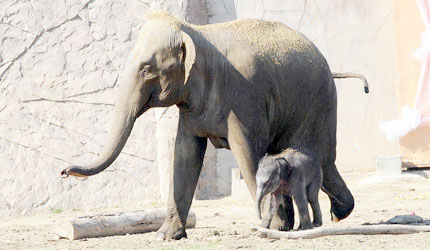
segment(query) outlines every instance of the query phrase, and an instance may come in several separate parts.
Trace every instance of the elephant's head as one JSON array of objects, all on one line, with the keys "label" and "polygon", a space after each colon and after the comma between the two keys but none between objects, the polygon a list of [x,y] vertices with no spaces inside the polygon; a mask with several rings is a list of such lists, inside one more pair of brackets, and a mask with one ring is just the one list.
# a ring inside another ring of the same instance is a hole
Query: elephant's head
[{"label": "elephant's head", "polygon": [[130,134],[136,118],[152,107],[166,107],[184,102],[188,96],[187,85],[191,70],[195,61],[196,51],[193,41],[188,34],[180,30],[179,27],[160,20],[149,20],[143,25],[136,43],[129,55],[120,85],[120,94],[115,106],[114,124],[110,128],[107,144],[102,154],[91,164],[85,167],[72,166],[62,171],[62,176],[66,177],[70,175],[79,176],[88,176],[96,174],[108,167],[116,158],[124,146]]},{"label": "elephant's head", "polygon": [[258,169],[256,175],[256,182],[257,186],[256,191],[256,211],[259,219],[261,220],[261,204],[262,200],[266,195],[271,193],[275,191],[279,188],[281,181],[280,179],[281,175],[281,168],[284,160],[286,159],[280,158],[275,159],[267,157],[265,157],[258,163]]}]

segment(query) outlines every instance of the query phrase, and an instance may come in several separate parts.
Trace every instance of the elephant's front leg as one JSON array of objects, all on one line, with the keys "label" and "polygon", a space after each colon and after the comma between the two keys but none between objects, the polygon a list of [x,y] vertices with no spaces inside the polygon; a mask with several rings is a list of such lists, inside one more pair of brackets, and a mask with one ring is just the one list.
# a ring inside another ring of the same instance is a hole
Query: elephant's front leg
[{"label": "elephant's front leg", "polygon": [[234,113],[230,113],[228,120],[228,140],[230,148],[234,156],[242,174],[244,178],[249,191],[253,199],[255,200],[256,192],[256,178],[255,178],[257,170],[258,162],[264,155],[267,148],[267,144],[262,142],[264,141],[259,134],[251,133],[249,131],[243,123],[238,119]]},{"label": "elephant's front leg", "polygon": [[269,228],[270,226],[270,224],[276,212],[279,208],[281,202],[282,196],[282,194],[279,190],[272,193],[270,198],[268,197],[267,199],[271,199],[270,203],[269,212],[267,216],[263,219],[261,226],[265,228]]},{"label": "elephant's front leg", "polygon": [[173,171],[171,171],[169,193],[166,218],[162,226],[157,233],[157,239],[163,240],[166,239],[179,239],[183,237],[187,237],[185,229],[187,218],[201,169],[207,144],[207,138],[197,137],[193,135],[185,128],[181,118],[179,120],[177,137],[175,142],[174,159]]},{"label": "elephant's front leg", "polygon": [[[268,142],[268,133],[264,136],[264,124],[258,124],[258,122],[251,123],[256,127],[260,128],[259,132],[253,131],[239,120],[234,113],[231,113],[228,119],[228,141],[233,154],[238,164],[253,199],[255,200],[256,192],[256,181],[255,177],[257,171],[258,161],[263,157],[267,150]],[[291,196],[283,195],[283,201],[270,223],[270,228],[280,230],[289,230],[293,228],[294,224],[294,212],[292,200]],[[266,211],[268,206],[270,206],[270,199],[266,199],[263,203],[266,209],[262,211]]]}]

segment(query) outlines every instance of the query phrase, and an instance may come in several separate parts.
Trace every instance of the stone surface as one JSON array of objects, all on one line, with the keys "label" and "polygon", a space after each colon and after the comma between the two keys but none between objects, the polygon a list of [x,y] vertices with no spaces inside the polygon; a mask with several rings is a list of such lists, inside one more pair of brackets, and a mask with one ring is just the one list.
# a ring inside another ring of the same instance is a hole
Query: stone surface
[{"label": "stone surface", "polygon": [[[338,144],[338,165],[342,173],[351,168],[374,169],[375,156],[399,154],[397,144],[387,142],[377,127],[378,121],[394,119],[397,114],[396,105],[392,0],[370,1],[339,0],[331,1],[257,0],[154,0],[98,0],[68,1],[4,0],[0,4],[0,216],[47,212],[58,209],[89,209],[101,207],[140,206],[153,202],[165,201],[177,122],[177,107],[150,110],[138,119],[127,145],[113,165],[102,173],[90,178],[59,179],[59,171],[70,164],[86,164],[102,151],[111,120],[110,115],[126,59],[146,14],[151,9],[165,9],[190,22],[200,24],[229,21],[238,18],[259,18],[280,21],[302,32],[314,42],[326,57],[333,71],[354,71],[364,74],[370,82],[371,95],[363,95],[361,82],[354,80],[337,81],[339,101]],[[230,152],[209,147],[196,197],[211,198],[231,194],[231,170],[236,164]]]},{"label": "stone surface", "polygon": [[116,94],[118,81],[128,53],[138,32],[141,21],[149,8],[148,4],[136,1],[2,1],[0,5],[1,15],[0,29],[4,35],[1,39],[0,132],[0,186],[0,216],[23,214],[61,209],[89,209],[97,207],[138,206],[159,200],[159,185],[157,166],[157,154],[156,123],[154,111],[147,112],[136,124],[134,130],[122,154],[109,169],[100,175],[83,179],[72,178],[66,179],[59,178],[59,170],[71,164],[84,164],[89,162],[102,150],[110,120],[109,114],[113,107],[113,98]]}]

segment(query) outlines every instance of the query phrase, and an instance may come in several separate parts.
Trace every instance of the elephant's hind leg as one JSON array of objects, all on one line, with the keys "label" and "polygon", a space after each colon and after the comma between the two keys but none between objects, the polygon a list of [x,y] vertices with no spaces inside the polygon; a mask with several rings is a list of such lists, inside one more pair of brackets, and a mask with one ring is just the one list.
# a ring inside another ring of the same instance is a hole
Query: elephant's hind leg
[{"label": "elephant's hind leg", "polygon": [[354,199],[350,191],[346,185],[344,181],[340,175],[334,163],[323,165],[323,177],[322,190],[327,193],[330,199],[331,203],[331,211],[332,221],[337,222],[347,217],[352,211],[354,207]]},{"label": "elephant's hind leg", "polygon": [[313,213],[313,223],[312,223],[314,227],[318,227],[322,225],[322,216],[318,198],[319,191],[321,187],[322,179],[322,174],[319,174],[312,182],[308,187],[307,192],[308,199],[312,209]]}]

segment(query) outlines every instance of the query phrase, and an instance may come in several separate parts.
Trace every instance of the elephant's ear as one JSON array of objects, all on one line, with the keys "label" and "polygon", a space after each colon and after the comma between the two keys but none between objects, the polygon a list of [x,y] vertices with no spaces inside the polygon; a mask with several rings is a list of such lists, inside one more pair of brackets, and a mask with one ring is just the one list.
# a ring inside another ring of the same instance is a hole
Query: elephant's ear
[{"label": "elephant's ear", "polygon": [[194,65],[196,57],[196,52],[194,43],[189,35],[182,31],[181,30],[182,38],[182,63],[184,64],[185,72],[184,84],[186,84],[188,80],[192,66]]},{"label": "elephant's ear", "polygon": [[[278,164],[280,173],[278,174],[284,173],[285,176],[282,177],[286,178],[290,175],[292,168],[292,167],[288,161],[285,158],[281,157],[282,158],[277,158],[276,160]],[[284,171],[281,170],[282,167]]]}]

